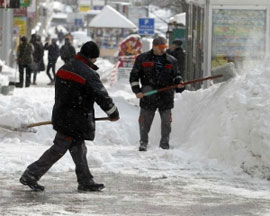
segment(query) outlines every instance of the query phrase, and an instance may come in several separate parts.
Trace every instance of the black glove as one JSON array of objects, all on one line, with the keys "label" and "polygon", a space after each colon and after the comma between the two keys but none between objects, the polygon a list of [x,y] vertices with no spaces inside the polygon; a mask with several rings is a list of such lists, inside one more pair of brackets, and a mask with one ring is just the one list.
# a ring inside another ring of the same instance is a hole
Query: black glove
[{"label": "black glove", "polygon": [[[181,88],[176,88],[176,92],[178,93],[182,93],[185,89],[185,87]],[[182,80],[179,76],[178,78],[176,78],[174,82],[176,83],[174,84],[180,84]]]},{"label": "black glove", "polygon": [[117,108],[116,109],[111,115],[110,113],[109,117],[110,121],[116,121],[120,119],[119,114],[119,112]]}]

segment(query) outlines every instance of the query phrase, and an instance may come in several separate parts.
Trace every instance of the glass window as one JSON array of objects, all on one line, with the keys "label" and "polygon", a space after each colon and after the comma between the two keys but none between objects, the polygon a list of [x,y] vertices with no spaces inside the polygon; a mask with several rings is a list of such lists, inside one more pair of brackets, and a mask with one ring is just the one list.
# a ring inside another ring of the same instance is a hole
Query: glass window
[{"label": "glass window", "polygon": [[211,61],[212,68],[218,66],[222,65],[228,62],[236,62],[234,63],[242,62],[245,60],[254,60],[263,59],[265,52],[265,43],[266,21],[266,10],[228,9],[214,9],[212,19],[212,56]]}]

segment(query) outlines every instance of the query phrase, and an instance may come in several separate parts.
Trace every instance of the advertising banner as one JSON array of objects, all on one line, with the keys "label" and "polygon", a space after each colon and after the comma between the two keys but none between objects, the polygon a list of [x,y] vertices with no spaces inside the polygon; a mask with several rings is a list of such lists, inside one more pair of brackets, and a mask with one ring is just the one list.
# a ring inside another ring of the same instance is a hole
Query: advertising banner
[{"label": "advertising banner", "polygon": [[266,40],[265,36],[266,30],[266,10],[248,10],[240,9],[242,10],[234,9],[214,9],[213,12],[212,22],[213,26],[212,37],[212,67],[215,67],[231,61],[242,61],[245,59],[250,59],[254,60],[263,58],[265,53],[265,46]]},{"label": "advertising banner", "polygon": [[18,32],[19,36],[25,36],[27,33],[27,18],[25,17],[14,17],[14,27],[17,27],[18,28]]},{"label": "advertising banner", "polygon": [[120,49],[118,57],[119,61],[118,70],[118,79],[124,78],[128,78],[128,76],[134,63],[136,58],[142,51],[142,46],[141,37],[138,35],[131,35],[124,39],[120,44]]}]

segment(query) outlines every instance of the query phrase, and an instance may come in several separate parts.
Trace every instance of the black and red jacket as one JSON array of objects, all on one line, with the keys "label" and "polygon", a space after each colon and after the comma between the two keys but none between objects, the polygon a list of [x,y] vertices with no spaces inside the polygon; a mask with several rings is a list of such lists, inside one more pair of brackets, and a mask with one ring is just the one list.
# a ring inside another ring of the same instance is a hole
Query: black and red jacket
[{"label": "black and red jacket", "polygon": [[[129,81],[133,92],[136,94],[142,92],[144,93],[153,90],[169,86],[176,84],[179,84],[182,79],[180,72],[177,65],[177,60],[172,56],[166,53],[162,56],[164,59],[164,65],[161,71],[157,74],[154,63],[154,55],[152,49],[150,51],[143,53],[137,57],[131,72]],[[140,101],[140,107],[141,107],[147,110],[154,110],[158,109],[162,111],[174,108],[174,90],[172,89],[170,90],[161,92],[148,96],[143,97]],[[182,92],[183,90],[178,89],[177,92]]]},{"label": "black and red jacket", "polygon": [[77,139],[92,140],[94,139],[95,131],[95,122],[94,103],[96,102],[108,116],[117,109],[105,88],[101,82],[98,74],[95,70],[99,68],[82,55],[79,53],[71,62],[64,65],[57,71],[55,85],[55,103],[53,108],[52,119],[53,128],[58,132]]}]

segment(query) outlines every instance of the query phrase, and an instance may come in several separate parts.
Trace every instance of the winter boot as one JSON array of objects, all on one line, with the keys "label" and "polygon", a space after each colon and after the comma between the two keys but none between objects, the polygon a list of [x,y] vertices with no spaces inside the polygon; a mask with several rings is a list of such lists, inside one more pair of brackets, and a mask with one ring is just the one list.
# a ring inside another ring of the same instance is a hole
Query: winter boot
[{"label": "winter boot", "polygon": [[95,183],[93,179],[90,179],[87,183],[79,184],[78,186],[78,190],[81,191],[102,191],[105,187],[105,185],[103,184]]},{"label": "winter boot", "polygon": [[26,171],[25,171],[21,177],[19,181],[24,185],[26,185],[30,187],[33,191],[44,191],[45,187],[41,185],[38,184],[36,178],[30,174]]},{"label": "winter boot", "polygon": [[140,141],[139,151],[147,151],[147,143],[142,141]]},{"label": "winter boot", "polygon": [[160,143],[160,148],[167,150],[170,148],[170,147],[168,143]]}]

